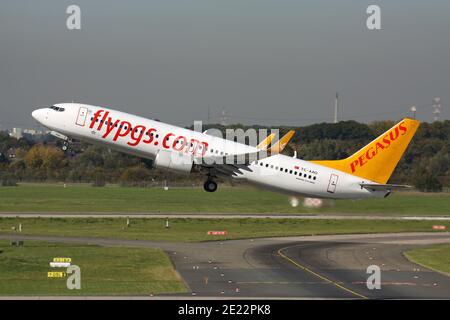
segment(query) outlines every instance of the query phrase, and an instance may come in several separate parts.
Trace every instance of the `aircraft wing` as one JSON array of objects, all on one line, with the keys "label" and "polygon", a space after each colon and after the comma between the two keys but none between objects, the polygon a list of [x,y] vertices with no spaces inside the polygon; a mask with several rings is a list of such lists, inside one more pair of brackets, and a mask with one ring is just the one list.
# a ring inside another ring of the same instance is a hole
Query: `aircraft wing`
[{"label": "aircraft wing", "polygon": [[214,166],[215,165],[236,165],[234,166],[241,165],[249,165],[251,162],[263,159],[273,154],[270,149],[268,150],[261,150],[249,153],[233,154],[232,155],[220,156],[194,157],[194,163],[200,165]]},{"label": "aircraft wing", "polygon": [[214,156],[194,158],[194,163],[204,168],[217,171],[219,173],[228,176],[236,176],[243,173],[241,170],[252,172],[249,166],[253,161],[257,161],[271,156],[280,153],[285,147],[293,136],[296,131],[289,131],[286,135],[281,138],[275,145],[269,148],[266,148],[268,144],[272,141],[273,135],[268,136],[264,141],[257,146],[259,150],[254,152],[241,154],[237,154],[222,156]]},{"label": "aircraft wing", "polygon": [[413,187],[411,186],[406,185],[388,184],[374,184],[366,183],[362,183],[360,184],[361,188],[365,188],[369,190],[378,191],[388,191],[406,189],[410,189]]}]

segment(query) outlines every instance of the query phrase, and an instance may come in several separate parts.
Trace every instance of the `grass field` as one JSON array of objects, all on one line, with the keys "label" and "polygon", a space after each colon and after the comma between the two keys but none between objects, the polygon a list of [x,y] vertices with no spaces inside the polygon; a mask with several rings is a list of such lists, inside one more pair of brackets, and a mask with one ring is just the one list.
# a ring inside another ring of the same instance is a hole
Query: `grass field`
[{"label": "grass field", "polygon": [[[126,248],[71,245],[26,241],[24,247],[12,247],[8,241],[0,241],[0,295],[99,295],[103,294],[114,295],[145,295],[165,293],[183,292],[187,291],[181,280],[177,277],[167,256],[161,251],[155,249],[137,248]],[[65,271],[65,268],[50,268],[48,263],[56,257],[70,257],[73,263],[81,268],[81,290],[68,290],[66,284],[67,278],[47,278],[47,271]]]},{"label": "grass field", "polygon": [[434,270],[436,270],[450,275],[450,244],[441,244],[428,247],[416,249],[405,252],[405,256],[410,260],[418,264]]},{"label": "grass field", "polygon": [[[165,228],[165,219],[131,219],[130,227],[126,227],[126,219],[110,218],[28,218],[24,219],[16,218],[0,218],[0,233],[18,233],[12,229],[22,223],[22,234],[39,235],[70,236],[77,236],[147,240],[190,242],[223,239],[234,239],[281,236],[332,234],[361,233],[400,232],[432,231],[433,221],[373,220],[322,220],[300,219],[195,219],[170,219],[170,228]],[[206,232],[225,230],[229,232],[227,236],[209,236]],[[450,221],[438,223],[450,228]]]},{"label": "grass field", "polygon": [[35,186],[0,187],[0,212],[93,212],[106,213],[110,212],[139,213],[149,212],[156,213],[287,213],[291,214],[300,213],[378,214],[413,215],[450,215],[450,194],[395,193],[386,199],[372,199],[355,201],[349,200],[325,201],[324,207],[320,209],[310,209],[302,206],[294,207],[290,205],[288,196],[248,187],[221,187],[216,193],[207,193],[199,188],[170,189],[166,191],[160,188],[147,189],[143,188],[131,188],[111,187],[97,188],[86,186],[69,186],[65,188],[61,185],[39,185]]}]

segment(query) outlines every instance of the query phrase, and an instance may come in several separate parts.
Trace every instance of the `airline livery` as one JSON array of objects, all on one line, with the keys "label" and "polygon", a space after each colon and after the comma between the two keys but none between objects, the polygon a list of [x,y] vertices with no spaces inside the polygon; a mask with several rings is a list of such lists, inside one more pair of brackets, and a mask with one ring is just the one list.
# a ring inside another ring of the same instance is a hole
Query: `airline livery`
[{"label": "airline livery", "polygon": [[291,195],[317,198],[356,199],[375,197],[387,197],[394,189],[409,188],[403,185],[387,184],[391,175],[419,126],[419,121],[406,118],[346,159],[338,160],[320,160],[308,161],[280,154],[295,132],[291,131],[275,143],[271,143],[274,135],[269,136],[257,146],[252,146],[157,121],[102,107],[75,103],[63,103],[36,110],[31,114],[35,119],[50,130],[53,135],[64,140],[63,150],[67,150],[74,139],[105,145],[112,149],[133,155],[153,160],[156,167],[187,174],[195,171],[205,175],[204,189],[209,192],[217,191],[217,177],[222,176],[243,180],[263,188]]}]

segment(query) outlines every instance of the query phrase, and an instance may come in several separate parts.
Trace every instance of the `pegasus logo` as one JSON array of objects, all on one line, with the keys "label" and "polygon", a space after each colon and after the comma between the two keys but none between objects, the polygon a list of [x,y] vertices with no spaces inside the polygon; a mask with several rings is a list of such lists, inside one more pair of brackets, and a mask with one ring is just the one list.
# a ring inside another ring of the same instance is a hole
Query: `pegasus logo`
[{"label": "pegasus logo", "polygon": [[354,173],[358,168],[362,167],[370,161],[384,150],[390,147],[392,143],[400,137],[406,134],[408,130],[404,122],[403,121],[384,135],[367,148],[368,149],[352,162],[350,164],[351,172]]}]

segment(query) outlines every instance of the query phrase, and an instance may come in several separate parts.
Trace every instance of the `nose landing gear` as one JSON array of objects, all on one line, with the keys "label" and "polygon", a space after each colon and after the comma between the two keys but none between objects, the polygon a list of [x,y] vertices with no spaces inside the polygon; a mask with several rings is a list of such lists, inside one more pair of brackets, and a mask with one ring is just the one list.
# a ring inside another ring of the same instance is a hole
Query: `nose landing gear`
[{"label": "nose landing gear", "polygon": [[215,192],[217,189],[217,183],[215,181],[211,180],[207,180],[204,184],[204,190],[208,192]]}]

